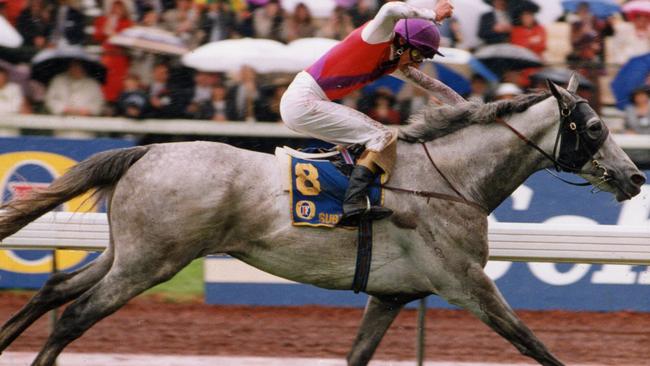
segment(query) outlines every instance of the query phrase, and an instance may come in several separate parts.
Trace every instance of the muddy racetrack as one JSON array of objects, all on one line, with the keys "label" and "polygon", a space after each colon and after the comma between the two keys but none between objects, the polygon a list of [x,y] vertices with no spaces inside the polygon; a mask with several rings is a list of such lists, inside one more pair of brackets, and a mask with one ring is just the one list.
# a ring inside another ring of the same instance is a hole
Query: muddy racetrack
[{"label": "muddy racetrack", "polygon": [[[352,342],[362,313],[362,309],[311,307],[281,308],[277,307],[213,306],[203,304],[200,300],[178,303],[171,303],[159,298],[149,296],[136,299],[112,316],[99,323],[67,348],[66,352],[86,352],[215,355],[243,355],[254,356],[343,358]],[[626,312],[610,313],[579,312],[542,312],[520,311],[519,315],[558,357],[567,364],[586,363],[609,365],[650,365],[650,314]],[[514,348],[466,312],[453,310],[429,310],[427,314],[426,355],[428,361],[463,361],[512,363],[531,361],[527,358],[519,355]],[[391,360],[413,360],[415,356],[416,310],[405,310],[392,326],[376,354],[377,358]],[[37,351],[46,339],[49,318],[45,316],[13,343],[7,351]],[[0,292],[0,321],[4,322],[28,300],[30,294],[14,294]]]}]

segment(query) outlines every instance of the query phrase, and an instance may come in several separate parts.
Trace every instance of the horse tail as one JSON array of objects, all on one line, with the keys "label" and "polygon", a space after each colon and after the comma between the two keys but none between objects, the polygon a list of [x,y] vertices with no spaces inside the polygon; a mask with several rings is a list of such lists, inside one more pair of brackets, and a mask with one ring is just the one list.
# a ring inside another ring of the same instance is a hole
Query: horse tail
[{"label": "horse tail", "polygon": [[72,167],[66,173],[55,180],[45,189],[35,189],[23,197],[12,200],[0,207],[0,236],[0,241],[13,234],[29,223],[63,203],[92,189],[100,191],[113,187],[132,165],[146,154],[149,149],[146,145],[136,147],[112,150],[98,153]]}]

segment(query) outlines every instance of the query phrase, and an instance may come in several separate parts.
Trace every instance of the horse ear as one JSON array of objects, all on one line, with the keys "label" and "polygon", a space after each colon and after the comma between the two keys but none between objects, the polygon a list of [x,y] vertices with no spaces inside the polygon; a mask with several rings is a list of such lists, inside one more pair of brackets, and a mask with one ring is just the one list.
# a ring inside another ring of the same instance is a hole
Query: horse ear
[{"label": "horse ear", "polygon": [[573,72],[571,76],[570,80],[568,84],[567,90],[571,93],[576,93],[578,89],[579,85],[579,80],[577,75],[576,72]]},{"label": "horse ear", "polygon": [[551,92],[558,102],[561,108],[565,109],[569,108],[570,100],[568,93],[564,89],[553,82],[547,79],[547,84]]}]

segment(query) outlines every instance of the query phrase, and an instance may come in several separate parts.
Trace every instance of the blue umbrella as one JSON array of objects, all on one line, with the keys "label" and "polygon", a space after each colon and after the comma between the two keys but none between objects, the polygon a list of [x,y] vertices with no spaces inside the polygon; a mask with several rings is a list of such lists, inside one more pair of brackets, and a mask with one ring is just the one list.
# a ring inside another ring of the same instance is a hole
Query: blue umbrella
[{"label": "blue umbrella", "polygon": [[631,58],[619,71],[611,84],[612,91],[616,98],[617,107],[620,109],[624,109],[629,102],[629,97],[632,91],[645,84],[647,76],[650,72],[650,53],[648,53],[643,55]]},{"label": "blue umbrella", "polygon": [[[459,73],[446,66],[438,64],[433,64],[436,72],[436,78],[454,90],[461,95],[468,95],[471,91],[471,85],[469,80]],[[385,76],[381,78],[363,88],[363,93],[371,93],[381,88],[388,89],[394,94],[397,94],[402,89],[404,82],[392,76]]]},{"label": "blue umbrella", "polygon": [[613,0],[563,0],[562,5],[565,11],[572,12],[576,12],[579,4],[583,3],[587,3],[589,5],[591,13],[600,18],[604,18],[612,16],[616,13],[621,11],[621,7]]}]

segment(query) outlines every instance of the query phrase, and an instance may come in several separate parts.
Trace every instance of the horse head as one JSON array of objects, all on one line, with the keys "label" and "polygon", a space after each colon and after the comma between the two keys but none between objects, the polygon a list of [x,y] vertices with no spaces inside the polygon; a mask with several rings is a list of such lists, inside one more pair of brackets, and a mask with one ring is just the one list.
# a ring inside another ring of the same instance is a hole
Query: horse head
[{"label": "horse head", "polygon": [[560,112],[560,123],[553,152],[554,162],[556,169],[579,174],[597,188],[614,194],[619,202],[628,199],[640,193],[641,187],[646,181],[646,177],[635,165],[617,144],[609,133],[607,126],[586,100],[577,95],[578,79],[575,74],[571,77],[567,90],[550,81],[547,81],[550,90],[557,101]]}]

